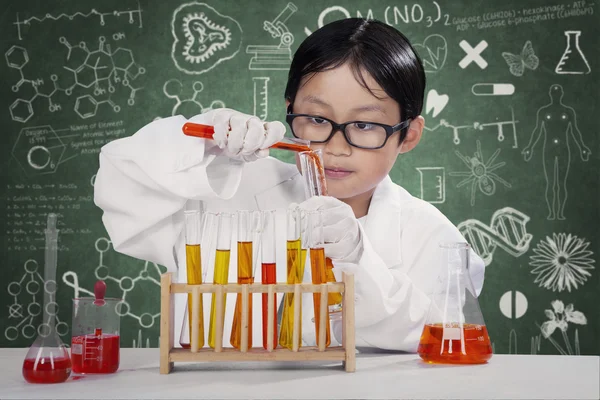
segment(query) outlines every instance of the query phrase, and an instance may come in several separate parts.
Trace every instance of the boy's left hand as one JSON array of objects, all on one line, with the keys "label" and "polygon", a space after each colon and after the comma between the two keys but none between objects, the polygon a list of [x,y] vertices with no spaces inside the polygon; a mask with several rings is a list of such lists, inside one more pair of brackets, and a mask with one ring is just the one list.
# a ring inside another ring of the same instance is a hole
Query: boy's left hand
[{"label": "boy's left hand", "polygon": [[336,198],[328,196],[315,196],[297,205],[301,210],[308,211],[321,210],[323,217],[323,225],[324,247],[326,256],[333,260],[348,263],[357,263],[362,255],[363,247],[363,242],[358,220],[357,220],[351,207]]}]

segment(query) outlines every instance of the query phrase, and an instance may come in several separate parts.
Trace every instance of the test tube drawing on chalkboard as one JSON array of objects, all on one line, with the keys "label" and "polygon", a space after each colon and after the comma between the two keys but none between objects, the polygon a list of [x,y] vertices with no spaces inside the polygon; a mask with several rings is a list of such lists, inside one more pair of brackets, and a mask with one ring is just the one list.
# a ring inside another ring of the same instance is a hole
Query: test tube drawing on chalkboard
[{"label": "test tube drawing on chalkboard", "polygon": [[287,71],[292,58],[291,47],[294,41],[294,35],[290,32],[285,23],[298,9],[294,3],[289,2],[286,6],[273,21],[264,21],[263,25],[263,29],[269,33],[272,37],[280,40],[279,45],[248,45],[245,53],[253,55],[249,63],[248,70],[283,70]]},{"label": "test tube drawing on chalkboard", "polygon": [[421,167],[417,169],[420,176],[420,198],[432,204],[440,204],[445,202],[446,191],[445,172],[445,167]]},{"label": "test tube drawing on chalkboard", "polygon": [[582,161],[588,161],[592,151],[585,144],[577,125],[577,116],[575,110],[562,102],[564,95],[563,87],[558,84],[552,84],[549,90],[550,102],[538,109],[536,117],[536,125],[532,133],[529,143],[522,151],[525,161],[531,161],[536,145],[541,142],[542,163],[546,184],[545,197],[548,210],[547,220],[562,220],[566,219],[564,212],[568,196],[567,184],[572,156],[571,146],[567,143],[570,139],[576,144]]}]

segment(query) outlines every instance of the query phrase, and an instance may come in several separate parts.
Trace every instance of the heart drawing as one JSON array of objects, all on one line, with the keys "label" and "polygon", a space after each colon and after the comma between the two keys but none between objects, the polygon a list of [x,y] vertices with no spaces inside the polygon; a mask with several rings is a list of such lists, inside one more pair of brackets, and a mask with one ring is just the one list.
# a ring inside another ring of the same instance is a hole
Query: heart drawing
[{"label": "heart drawing", "polygon": [[425,38],[422,44],[414,44],[414,47],[421,57],[423,62],[425,72],[435,73],[442,69],[445,63],[448,49],[446,39],[442,36],[438,34],[433,34]]},{"label": "heart drawing", "polygon": [[447,104],[449,100],[449,95],[440,95],[434,88],[428,92],[426,103],[426,111],[427,115],[433,108],[433,113],[432,115],[434,118],[444,109]]}]

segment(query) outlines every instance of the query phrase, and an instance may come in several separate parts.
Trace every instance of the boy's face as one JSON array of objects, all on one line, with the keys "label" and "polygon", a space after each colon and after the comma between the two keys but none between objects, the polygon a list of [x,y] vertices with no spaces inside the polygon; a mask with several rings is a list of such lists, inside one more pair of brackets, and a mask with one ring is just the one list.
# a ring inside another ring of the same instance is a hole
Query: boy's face
[{"label": "boy's face", "polygon": [[[334,69],[317,73],[304,79],[294,101],[293,113],[325,117],[339,123],[354,121],[364,121],[380,123],[393,126],[401,122],[399,104],[388,96],[368,73],[363,72],[366,84],[378,96],[375,97],[357,81],[354,74],[349,66],[344,65]],[[407,138],[400,147],[399,142],[400,131],[395,132],[387,141],[383,148],[372,150],[362,149],[349,145],[340,130],[327,142],[310,144],[312,149],[322,149],[328,191],[329,195],[342,200],[349,199],[365,194],[371,195],[376,187],[387,175],[393,166],[398,155],[413,148],[420,137],[421,130],[417,126],[416,133],[412,123]]]}]

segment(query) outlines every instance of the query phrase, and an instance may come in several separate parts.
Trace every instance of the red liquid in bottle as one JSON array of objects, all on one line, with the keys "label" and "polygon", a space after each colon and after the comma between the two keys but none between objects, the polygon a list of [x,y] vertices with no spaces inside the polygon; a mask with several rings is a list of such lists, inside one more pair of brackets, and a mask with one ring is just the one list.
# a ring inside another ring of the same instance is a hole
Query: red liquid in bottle
[{"label": "red liquid in bottle", "polygon": [[[261,275],[263,284],[276,284],[276,263],[262,263]],[[263,348],[267,350],[268,314],[268,293],[262,293],[262,308],[263,344]],[[277,348],[277,296],[274,292],[273,297],[274,312],[273,313],[273,348]]]},{"label": "red liquid in bottle", "polygon": [[28,358],[24,360],[22,371],[25,380],[30,383],[58,383],[66,381],[70,375],[71,371],[71,361],[67,358],[63,357],[57,358],[44,357],[37,360],[33,358]]},{"label": "red liquid in bottle", "polygon": [[84,374],[91,373],[112,373],[118,370],[119,364],[120,336],[111,334],[103,334],[99,335],[85,335],[73,337],[72,340],[71,352],[72,368],[74,373]]}]

